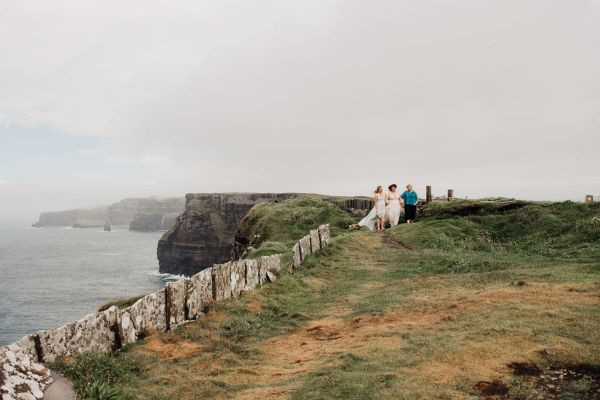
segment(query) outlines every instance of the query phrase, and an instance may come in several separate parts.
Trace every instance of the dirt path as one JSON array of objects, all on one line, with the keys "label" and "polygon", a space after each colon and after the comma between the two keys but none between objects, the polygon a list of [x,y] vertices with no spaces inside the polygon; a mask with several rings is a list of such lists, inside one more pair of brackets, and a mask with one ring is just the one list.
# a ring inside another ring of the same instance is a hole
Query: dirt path
[{"label": "dirt path", "polygon": [[[443,295],[431,293],[431,289],[413,294],[408,301],[418,310],[392,309],[382,315],[362,316],[351,319],[347,318],[351,310],[337,307],[329,311],[326,318],[311,321],[294,333],[276,337],[265,342],[262,348],[266,361],[254,371],[254,377],[250,383],[256,387],[237,394],[236,398],[248,400],[255,399],[287,399],[298,383],[298,377],[323,368],[333,366],[337,362],[334,356],[351,352],[358,355],[367,355],[378,349],[393,352],[401,351],[405,343],[401,334],[407,327],[435,329],[465,313],[472,313],[509,304],[540,305],[583,304],[600,304],[600,298],[596,290],[584,285],[570,285],[530,284],[526,287],[498,287],[493,285],[487,288],[448,287],[448,282],[442,282],[446,290]],[[515,358],[510,346],[518,343],[518,347],[535,348],[537,343],[514,338],[514,344],[499,340],[499,345],[507,346],[507,350],[491,349],[497,359],[483,362],[485,355],[465,350],[464,357],[481,358],[477,373],[485,376],[505,368],[505,363]],[[436,362],[423,364],[421,374],[439,382],[455,380],[463,366]]]}]

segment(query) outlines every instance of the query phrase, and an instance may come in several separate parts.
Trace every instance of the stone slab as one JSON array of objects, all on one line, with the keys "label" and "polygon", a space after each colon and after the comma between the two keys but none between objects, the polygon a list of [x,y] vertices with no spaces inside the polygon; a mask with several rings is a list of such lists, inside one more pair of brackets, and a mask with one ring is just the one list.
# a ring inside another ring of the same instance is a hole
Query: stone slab
[{"label": "stone slab", "polygon": [[302,262],[301,254],[300,245],[299,243],[295,243],[292,249],[292,268],[294,269],[299,268]]},{"label": "stone slab", "polygon": [[282,270],[282,259],[280,254],[275,254],[268,256],[264,256],[260,258],[260,262],[264,267],[268,271],[275,274],[280,274]]},{"label": "stone slab", "polygon": [[153,331],[165,331],[167,326],[166,322],[165,303],[165,288],[145,296],[129,307],[122,311],[120,325],[120,334],[123,344],[132,343]]},{"label": "stone slab", "polygon": [[231,262],[221,264],[216,264],[211,268],[213,276],[213,289],[214,297],[215,301],[225,300],[231,298]]},{"label": "stone slab", "polygon": [[245,276],[246,280],[245,281],[244,291],[252,290],[260,285],[259,268],[259,262],[256,260],[245,260],[245,269],[246,267]]},{"label": "stone slab", "polygon": [[231,262],[230,273],[230,278],[231,298],[239,298],[243,292],[245,288],[246,282],[246,260],[242,260],[238,261]]},{"label": "stone slab", "polygon": [[182,279],[174,282],[170,282],[166,284],[167,296],[168,303],[169,329],[173,329],[184,322],[186,319],[186,303],[187,291],[189,283],[189,279]]},{"label": "stone slab", "polygon": [[310,239],[310,235],[308,235],[300,239],[298,243],[300,248],[301,263],[305,261],[308,256],[312,254],[311,250]]},{"label": "stone slab", "polygon": [[120,311],[115,305],[102,312],[89,314],[77,321],[69,323],[53,330],[38,331],[42,360],[45,362],[52,362],[58,357],[71,355],[87,351],[91,351],[108,352],[113,351],[120,346],[119,339],[115,334],[117,330],[120,318]]},{"label": "stone slab", "polygon": [[319,237],[321,245],[321,248],[325,248],[325,247],[329,246],[331,237],[329,224],[324,224],[326,225],[320,225],[318,228]]},{"label": "stone slab", "polygon": [[263,262],[262,258],[258,258],[260,259],[257,259],[258,267],[258,273],[259,285],[262,285],[268,282],[269,282],[267,275],[268,267],[267,263]]},{"label": "stone slab", "polygon": [[319,232],[316,228],[315,230],[310,230],[310,232],[309,237],[310,235],[311,251],[313,255],[321,249],[321,245]]},{"label": "stone slab", "polygon": [[0,399],[15,399],[38,400],[43,399],[43,391],[52,381],[51,372],[42,365],[34,361],[25,351],[15,344],[0,347]]},{"label": "stone slab", "polygon": [[212,268],[208,268],[198,273],[191,277],[188,292],[187,300],[188,318],[192,319],[196,319],[203,315],[203,311],[207,305],[214,301],[213,295],[213,291]]}]

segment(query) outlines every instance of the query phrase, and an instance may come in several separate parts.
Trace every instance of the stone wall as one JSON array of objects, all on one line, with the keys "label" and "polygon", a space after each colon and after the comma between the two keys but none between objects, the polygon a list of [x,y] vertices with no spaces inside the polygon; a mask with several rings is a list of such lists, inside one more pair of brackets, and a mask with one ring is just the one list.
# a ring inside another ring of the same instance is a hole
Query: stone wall
[{"label": "stone wall", "polygon": [[[215,301],[239,298],[244,292],[252,290],[265,283],[273,281],[283,272],[282,255],[276,254],[252,260],[247,259],[216,264],[188,278],[167,284],[165,288],[145,296],[127,308],[121,309],[113,306],[104,311],[90,314],[79,320],[52,330],[44,330],[26,336],[12,345],[0,347],[0,383],[0,399],[4,394],[11,395],[16,390],[25,389],[25,384],[32,389],[28,393],[37,393],[28,398],[41,398],[37,394],[48,382],[46,370],[36,362],[51,362],[62,356],[68,356],[87,351],[113,352],[126,344],[135,342],[154,331],[168,331],[186,322],[202,317],[211,303]],[[291,271],[299,267],[308,256],[328,246],[330,242],[329,225],[321,225],[293,246]],[[14,367],[15,362],[26,367]],[[29,380],[20,375],[27,375]]]}]

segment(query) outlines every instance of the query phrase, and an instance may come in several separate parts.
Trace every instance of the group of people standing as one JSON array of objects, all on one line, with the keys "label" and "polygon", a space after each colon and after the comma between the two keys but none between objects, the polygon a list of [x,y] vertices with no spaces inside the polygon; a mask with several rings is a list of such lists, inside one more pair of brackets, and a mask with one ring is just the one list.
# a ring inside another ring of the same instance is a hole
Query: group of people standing
[{"label": "group of people standing", "polygon": [[414,221],[416,217],[416,209],[418,200],[418,196],[411,184],[407,185],[407,190],[400,194],[396,184],[391,184],[388,188],[388,192],[384,192],[383,186],[377,186],[374,196],[374,207],[365,218],[358,223],[359,226],[364,226],[371,230],[382,231],[387,223],[394,227],[399,223],[402,207],[404,207],[405,223],[410,223]]}]

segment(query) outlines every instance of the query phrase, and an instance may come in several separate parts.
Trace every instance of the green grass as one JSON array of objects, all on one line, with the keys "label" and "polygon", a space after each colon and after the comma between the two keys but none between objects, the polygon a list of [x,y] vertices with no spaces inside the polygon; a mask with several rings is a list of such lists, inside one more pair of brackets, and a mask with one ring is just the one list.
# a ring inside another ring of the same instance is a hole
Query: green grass
[{"label": "green grass", "polygon": [[306,196],[290,199],[280,203],[264,203],[254,206],[242,220],[239,225],[236,236],[249,242],[253,248],[257,248],[256,254],[250,253],[249,257],[257,257],[261,255],[269,255],[278,252],[289,252],[289,248],[299,239],[308,234],[309,230],[313,229],[322,224],[330,224],[331,234],[335,236],[345,231],[351,223],[356,222],[356,217],[350,213],[330,203],[315,197]]},{"label": "green grass", "polygon": [[112,306],[116,306],[121,309],[126,308],[132,305],[144,296],[142,295],[138,295],[140,296],[136,296],[128,298],[112,300],[102,305],[98,308],[98,312],[101,312],[106,310]]},{"label": "green grass", "polygon": [[53,370],[63,374],[71,379],[74,385],[76,391],[83,399],[98,400],[117,400],[126,399],[120,387],[121,382],[134,373],[138,372],[135,362],[129,357],[122,353],[114,355],[92,352],[87,352],[76,355],[71,359],[59,358],[54,363],[50,363],[48,367]]},{"label": "green grass", "polygon": [[[206,318],[164,334],[158,334],[112,357],[133,360],[136,369],[117,382],[125,398],[144,399],[244,398],[268,398],[271,390],[284,392],[281,398],[304,399],[430,399],[479,398],[475,382],[498,379],[507,385],[513,398],[530,399],[542,394],[533,380],[511,375],[505,364],[515,361],[533,361],[544,370],[560,363],[600,365],[600,316],[597,311],[600,294],[600,206],[592,204],[518,202],[514,201],[433,203],[426,206],[418,223],[398,226],[383,233],[343,230],[357,218],[319,200],[303,198],[277,204],[262,204],[254,208],[244,223],[244,231],[262,237],[262,244],[250,255],[256,257],[290,250],[291,243],[322,222],[333,224],[335,234],[331,246],[306,260],[301,269],[236,300],[213,304]],[[340,339],[321,342],[307,334],[307,326],[325,325],[341,331]],[[593,386],[585,378],[564,389],[563,398],[573,398]],[[311,359],[297,364],[295,357]]]}]

